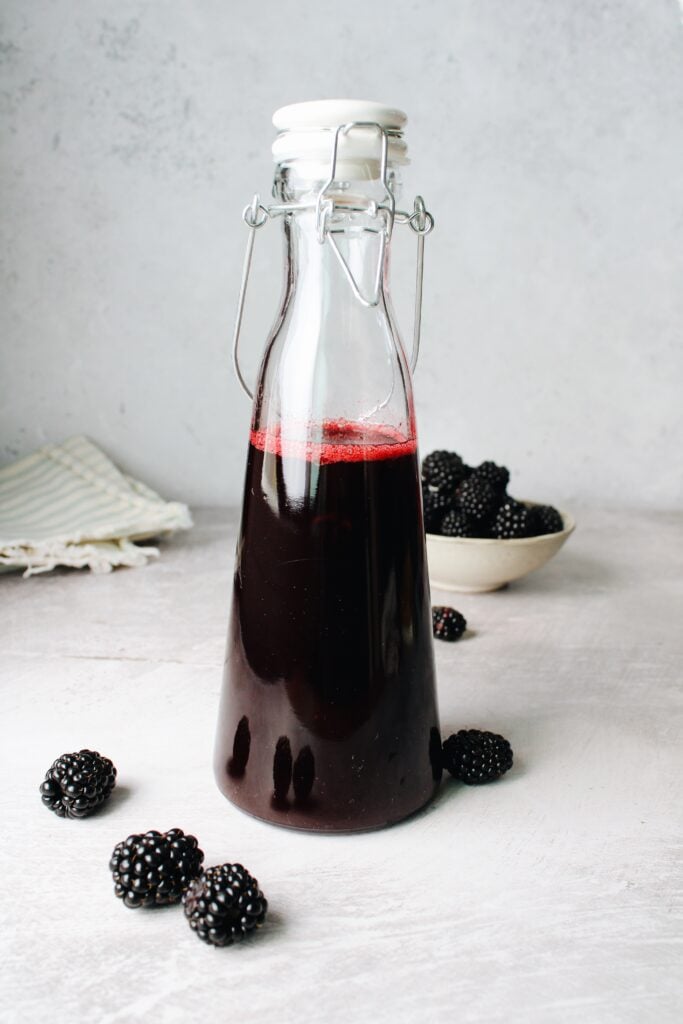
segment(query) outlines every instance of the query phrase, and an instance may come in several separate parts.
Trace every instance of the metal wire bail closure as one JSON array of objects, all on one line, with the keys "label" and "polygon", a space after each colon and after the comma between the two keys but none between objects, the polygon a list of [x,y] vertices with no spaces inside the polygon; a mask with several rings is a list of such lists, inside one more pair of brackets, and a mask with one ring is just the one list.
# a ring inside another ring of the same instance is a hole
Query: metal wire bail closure
[{"label": "metal wire bail closure", "polygon": [[[381,298],[383,265],[387,242],[391,237],[394,223],[407,223],[417,236],[415,308],[410,370],[414,372],[417,362],[420,344],[424,255],[424,238],[434,229],[434,217],[427,211],[422,196],[415,197],[413,214],[395,210],[395,200],[388,183],[388,132],[377,122],[358,121],[340,125],[335,131],[329,175],[313,203],[285,203],[263,206],[257,193],[244,209],[242,216],[249,229],[238,299],[233,335],[232,356],[235,373],[242,388],[251,400],[254,396],[243,375],[239,364],[238,349],[243,318],[246,293],[251,267],[256,230],[264,225],[270,218],[309,208],[314,205],[316,212],[317,233],[319,244],[329,243],[357,300],[368,309],[377,306]],[[368,298],[362,294],[328,224],[328,220],[335,210],[335,201],[327,195],[335,180],[340,136],[358,127],[377,129],[381,143],[380,176],[385,195],[381,203],[371,200],[364,206],[343,206],[346,211],[355,211],[383,217],[384,223],[381,230],[380,249],[372,296]]]}]

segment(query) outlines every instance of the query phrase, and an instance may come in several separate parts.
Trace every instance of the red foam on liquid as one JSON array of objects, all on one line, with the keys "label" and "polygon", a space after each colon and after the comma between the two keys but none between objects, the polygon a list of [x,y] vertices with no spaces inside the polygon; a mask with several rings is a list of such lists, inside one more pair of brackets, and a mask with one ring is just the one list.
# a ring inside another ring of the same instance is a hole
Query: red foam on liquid
[{"label": "red foam on liquid", "polygon": [[363,424],[340,420],[308,425],[301,432],[305,439],[288,436],[283,436],[281,426],[252,430],[250,438],[252,445],[262,451],[288,458],[299,458],[319,464],[374,461],[396,458],[415,453],[417,445],[416,438],[408,438],[395,428],[388,426]]}]

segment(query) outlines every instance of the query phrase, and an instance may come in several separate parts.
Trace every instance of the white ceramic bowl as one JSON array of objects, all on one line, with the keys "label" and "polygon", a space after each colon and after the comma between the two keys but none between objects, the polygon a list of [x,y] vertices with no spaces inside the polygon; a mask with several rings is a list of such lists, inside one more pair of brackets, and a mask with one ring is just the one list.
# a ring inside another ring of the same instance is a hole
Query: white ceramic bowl
[{"label": "white ceramic bowl", "polygon": [[[527,538],[509,540],[477,538],[453,538],[428,533],[426,537],[429,574],[432,587],[445,590],[468,593],[484,592],[497,590],[514,580],[518,579],[543,566],[562,546],[575,528],[575,524],[571,516],[560,510],[564,526],[563,531]],[[535,503],[525,502],[530,507]]]}]

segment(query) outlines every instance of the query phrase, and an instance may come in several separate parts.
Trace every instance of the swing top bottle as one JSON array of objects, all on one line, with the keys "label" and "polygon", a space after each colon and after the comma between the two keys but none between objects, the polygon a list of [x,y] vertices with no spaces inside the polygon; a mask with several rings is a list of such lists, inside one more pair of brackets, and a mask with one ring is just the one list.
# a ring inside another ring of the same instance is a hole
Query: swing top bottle
[{"label": "swing top bottle", "polygon": [[388,262],[392,229],[399,218],[410,223],[418,236],[421,290],[421,244],[433,222],[419,199],[412,215],[395,211],[399,167],[406,162],[402,112],[357,101],[327,101],[284,108],[276,113],[274,205],[266,209],[256,200],[244,213],[251,232],[237,324],[237,337],[255,231],[272,216],[282,217],[286,259],[283,301],[265,350],[254,399],[215,760],[216,779],[224,794],[242,809],[273,823],[316,831],[352,831],[379,827],[402,819],[429,801],[440,778],[440,748],[415,420],[410,369],[395,324],[388,291]]}]

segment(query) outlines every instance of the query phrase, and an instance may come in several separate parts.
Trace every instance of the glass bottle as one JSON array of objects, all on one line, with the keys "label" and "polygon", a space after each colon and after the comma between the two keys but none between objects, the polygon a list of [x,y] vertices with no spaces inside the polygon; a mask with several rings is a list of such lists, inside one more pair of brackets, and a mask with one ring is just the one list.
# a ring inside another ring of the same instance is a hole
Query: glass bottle
[{"label": "glass bottle", "polygon": [[416,432],[410,371],[393,316],[388,289],[389,244],[394,220],[408,220],[422,238],[433,222],[419,203],[413,216],[394,211],[399,165],[405,161],[404,115],[389,108],[355,101],[327,101],[284,108],[273,117],[281,132],[276,141],[275,205],[265,209],[256,200],[244,215],[252,230],[238,317],[238,331],[254,232],[270,215],[283,217],[286,251],[285,290],[265,352],[255,394],[214,767],[220,788],[234,804],[262,819],[282,825],[318,831],[353,831],[391,825],[429,802],[440,779],[440,747]]}]

